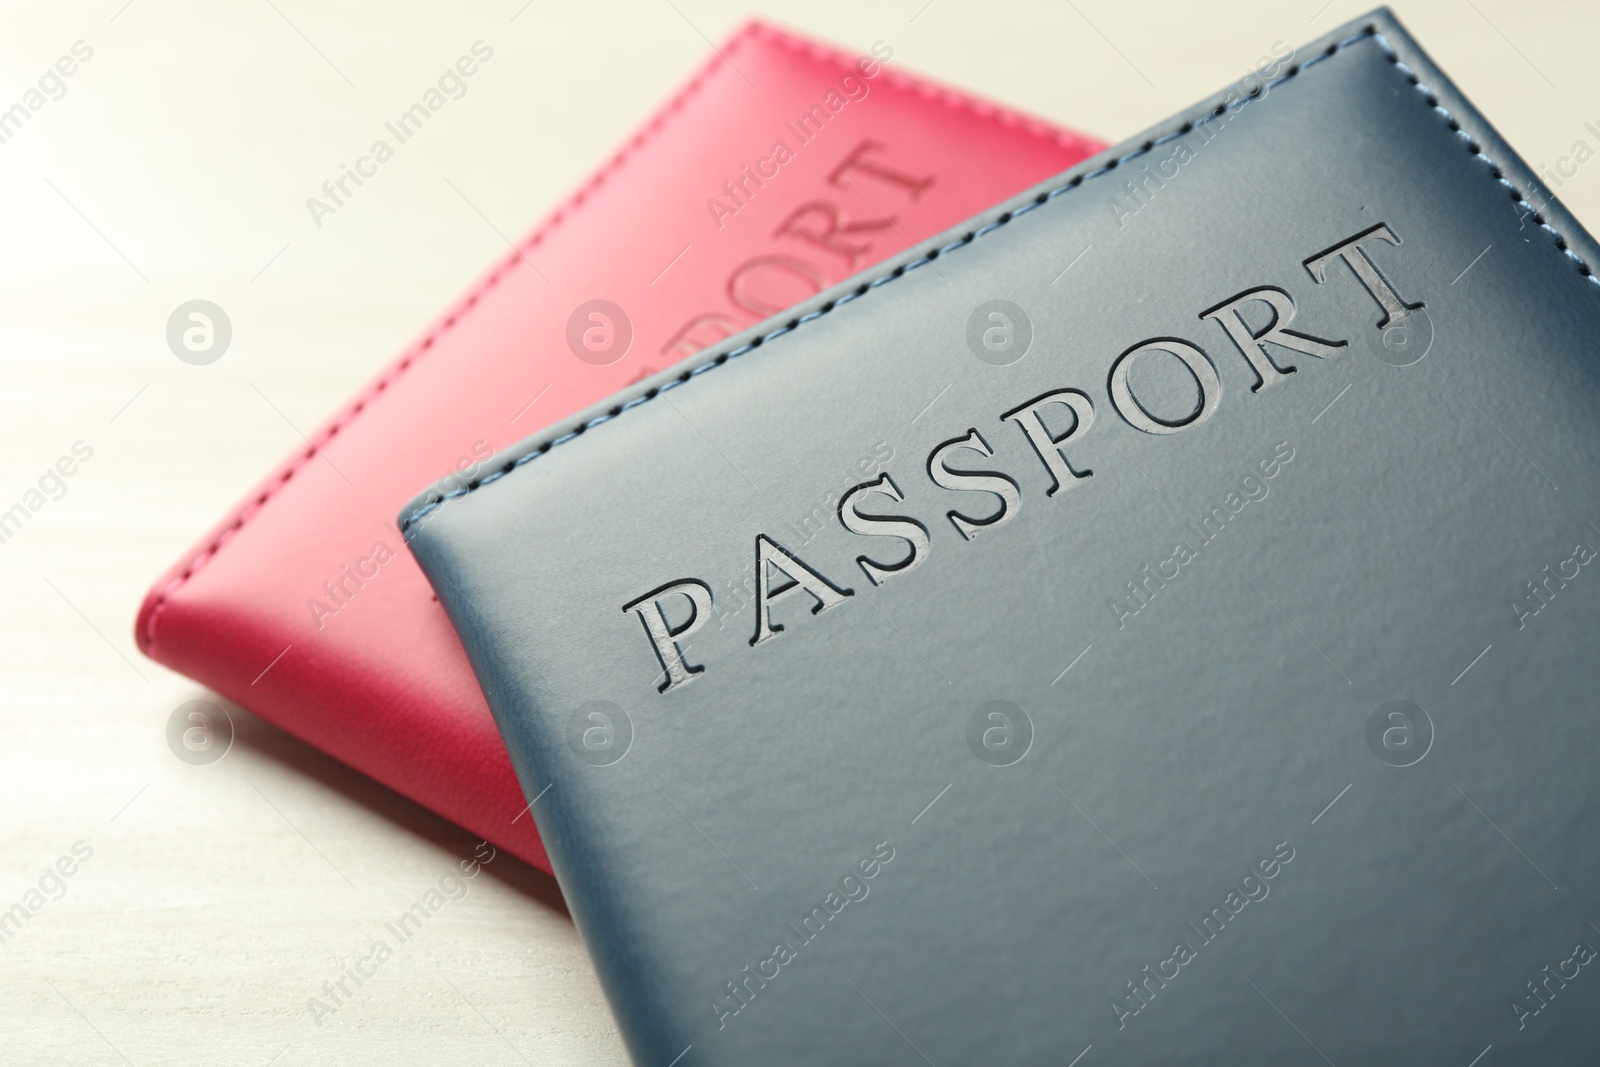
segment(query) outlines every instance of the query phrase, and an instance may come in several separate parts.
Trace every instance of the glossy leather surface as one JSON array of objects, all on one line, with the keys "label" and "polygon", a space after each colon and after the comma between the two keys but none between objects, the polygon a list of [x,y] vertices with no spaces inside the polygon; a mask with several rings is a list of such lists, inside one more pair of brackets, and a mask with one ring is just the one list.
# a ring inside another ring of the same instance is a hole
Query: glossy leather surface
[{"label": "glossy leather surface", "polygon": [[[305,450],[290,457],[153,587],[135,623],[140,649],[404,794],[539,866],[549,869],[498,733],[454,633],[392,525],[394,511],[420,487],[454,471],[463,482],[494,451],[663,367],[1084,157],[1100,145],[903,74],[892,59],[863,79],[853,58],[757,23],[737,34],[613,159],[312,439],[330,463]],[[624,309],[634,334],[624,356],[606,366],[581,361],[568,346],[569,320],[582,303],[604,299]],[[777,141],[785,141],[793,158],[773,159]]]},{"label": "glossy leather surface", "polygon": [[[516,759],[555,868],[639,1064],[1472,1064],[1588,1062],[1600,1048],[1597,811],[1600,445],[1598,247],[1385,12],[1300,51],[1259,98],[1217,97],[958,229],[797,309],[500,456],[475,489],[425,493],[403,513],[412,547],[450,611]],[[914,519],[927,534],[920,562],[873,584],[859,560],[901,565],[917,541],[805,525],[818,497],[875,480],[886,470],[899,494],[866,497],[860,514]],[[1292,301],[1296,318],[1263,388],[1217,310],[1246,292],[1245,339],[1268,330],[1274,300]],[[970,345],[972,315],[996,299],[1022,309],[1032,326],[1028,354],[1003,366]],[[760,642],[753,567],[762,536],[793,554],[771,583],[773,635]],[[669,687],[642,608],[662,597],[661,629],[680,632],[690,681]],[[1000,494],[940,488],[929,462],[1014,482],[1003,523]],[[1048,405],[1037,450],[1017,409],[1072,388],[1093,412]],[[1380,226],[1359,269],[1326,252]],[[994,453],[941,450],[976,430]],[[1063,489],[1042,459],[1063,438]],[[1177,153],[1176,174],[1130,193]],[[1138,408],[1118,407],[1120,368]],[[1167,354],[1122,355],[1156,338]],[[692,632],[689,603],[712,595]],[[694,597],[659,589],[703,581]]]}]

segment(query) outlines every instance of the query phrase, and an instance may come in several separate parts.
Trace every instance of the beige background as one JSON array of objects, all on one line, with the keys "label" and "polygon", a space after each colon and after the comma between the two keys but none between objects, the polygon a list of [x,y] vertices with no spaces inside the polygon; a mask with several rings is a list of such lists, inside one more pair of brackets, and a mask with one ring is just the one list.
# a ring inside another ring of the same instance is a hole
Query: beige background
[{"label": "beige background", "polygon": [[[74,440],[88,441],[95,456],[19,535],[0,546],[0,911],[11,906],[78,840],[94,850],[66,889],[0,950],[0,1059],[8,1063],[301,1065],[339,1063],[616,1064],[626,1057],[553,882],[510,858],[499,858],[320,1027],[305,1007],[475,845],[471,837],[243,713],[234,750],[211,767],[182,764],[165,745],[167,718],[200,688],[139,657],[130,626],[145,586],[290,448],[324,417],[505,248],[495,230],[518,236],[563,196],[749,13],[859,49],[890,41],[897,64],[1115,141],[1237,78],[1278,39],[1295,45],[1364,10],[1355,0],[997,2],[961,0],[741,5],[708,0],[332,5],[301,0],[98,0],[7,6],[0,27],[0,109],[81,38],[95,55],[0,153],[0,508],[8,507]],[[1592,0],[1416,0],[1395,5],[1429,50],[1534,166],[1554,164],[1580,138],[1600,148],[1600,70],[1592,62],[1600,15]],[[480,38],[496,50],[468,92],[318,231],[303,204],[369,137],[374,126]],[[176,304],[200,296],[221,304],[233,319],[233,348],[211,367],[183,365],[165,348],[164,323]],[[1592,231],[1600,221],[1600,164],[1581,169],[1560,192]]]}]

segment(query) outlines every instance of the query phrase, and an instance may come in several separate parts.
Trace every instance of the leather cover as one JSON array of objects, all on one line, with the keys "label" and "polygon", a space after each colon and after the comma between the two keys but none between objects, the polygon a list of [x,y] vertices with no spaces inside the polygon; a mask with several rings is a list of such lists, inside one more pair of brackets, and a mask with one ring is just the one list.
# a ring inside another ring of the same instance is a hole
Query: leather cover
[{"label": "leather cover", "polygon": [[432,490],[403,513],[409,541],[455,622],[507,739],[570,905],[638,1064],[1574,1064],[1600,1048],[1600,796],[1592,769],[1600,743],[1599,429],[1595,339],[1600,333],[1599,248],[1386,12],[1375,13],[1041,187],[504,453],[473,486]]},{"label": "leather cover", "polygon": [[257,487],[152,588],[135,623],[140,649],[455,822],[548,870],[500,738],[454,634],[392,526],[392,515],[419,487],[448,474],[465,482],[494,451],[871,264],[1084,157],[1101,145],[901,73],[883,46],[864,70],[854,58],[761,24],[740,31],[572,198],[499,263],[390,367]]}]

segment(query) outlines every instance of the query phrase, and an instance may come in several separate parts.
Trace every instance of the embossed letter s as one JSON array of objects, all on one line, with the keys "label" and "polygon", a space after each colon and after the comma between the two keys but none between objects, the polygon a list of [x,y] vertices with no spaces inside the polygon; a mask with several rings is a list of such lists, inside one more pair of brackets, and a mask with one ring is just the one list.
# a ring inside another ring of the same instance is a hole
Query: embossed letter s
[{"label": "embossed letter s", "polygon": [[850,532],[866,536],[889,536],[899,538],[909,543],[910,552],[901,562],[893,564],[878,563],[864,555],[857,557],[857,562],[874,586],[880,585],[890,577],[908,572],[925,561],[930,543],[928,531],[920,522],[904,517],[867,515],[858,510],[864,498],[875,493],[884,495],[896,502],[903,502],[904,496],[889,474],[883,473],[877,481],[863,484],[851,489],[839,502],[839,516],[842,524]]},{"label": "embossed letter s", "polygon": [[975,519],[954,510],[947,511],[947,517],[961,535],[969,541],[985,529],[996,527],[1014,518],[1020,507],[1020,490],[1016,482],[1002,473],[985,471],[977,472],[950,469],[947,464],[950,454],[959,450],[972,450],[985,457],[992,457],[995,453],[976,429],[970,429],[968,436],[945,442],[930,454],[927,461],[930,478],[937,486],[956,491],[992,493],[1000,499],[1000,508],[987,518]]}]

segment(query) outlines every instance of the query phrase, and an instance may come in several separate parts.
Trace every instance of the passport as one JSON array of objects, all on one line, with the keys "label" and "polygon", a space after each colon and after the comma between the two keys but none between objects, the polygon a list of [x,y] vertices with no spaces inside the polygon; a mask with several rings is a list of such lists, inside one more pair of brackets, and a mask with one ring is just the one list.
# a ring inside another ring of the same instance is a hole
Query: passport
[{"label": "passport", "polygon": [[542,868],[549,865],[490,714],[448,620],[402,543],[391,516],[419,487],[444,476],[464,485],[496,450],[748,326],[1069,165],[1101,145],[903,72],[886,43],[853,56],[759,22],[736,33],[565,203],[497,263],[388,367],[248,494],[150,589],[134,627],[143,653],[198,681],[424,806]]},{"label": "passport", "polygon": [[1267,64],[1221,94],[504,452],[467,485],[429,489],[401,513],[408,541],[458,630],[508,744],[571,909],[636,1063],[1472,1064],[1584,1062],[1600,1045],[1594,752],[1600,744],[1600,574],[1597,570],[1599,247],[1389,13],[1380,10]]}]

